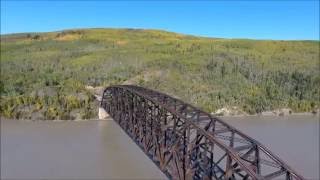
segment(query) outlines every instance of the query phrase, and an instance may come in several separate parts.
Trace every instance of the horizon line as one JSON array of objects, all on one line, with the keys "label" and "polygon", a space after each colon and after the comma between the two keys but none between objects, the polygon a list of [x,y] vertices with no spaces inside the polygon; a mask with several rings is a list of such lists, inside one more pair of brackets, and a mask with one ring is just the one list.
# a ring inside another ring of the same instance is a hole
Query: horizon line
[{"label": "horizon line", "polygon": [[246,40],[259,40],[264,41],[262,40],[269,41],[320,41],[320,38],[316,39],[280,39],[264,38],[260,38],[240,37],[218,37],[205,35],[197,34],[192,34],[181,32],[172,31],[167,29],[155,28],[132,27],[131,27],[78,27],[74,28],[66,28],[48,31],[32,31],[18,32],[14,32],[4,33],[0,32],[0,36],[16,35],[20,34],[37,33],[49,33],[60,32],[68,30],[78,30],[83,29],[81,30],[100,29],[120,29],[124,30],[126,29],[145,30],[149,30],[164,31],[166,32],[179,34],[188,36],[192,36],[202,38],[222,39],[239,40],[241,39]]}]

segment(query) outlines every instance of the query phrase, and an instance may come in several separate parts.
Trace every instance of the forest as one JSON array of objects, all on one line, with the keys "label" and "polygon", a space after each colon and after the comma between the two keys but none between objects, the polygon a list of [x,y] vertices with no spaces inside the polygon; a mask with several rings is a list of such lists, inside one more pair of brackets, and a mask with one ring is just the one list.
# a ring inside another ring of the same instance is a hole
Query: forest
[{"label": "forest", "polygon": [[291,41],[269,40],[229,39],[200,37],[164,31],[147,29],[100,29],[77,29],[43,33],[28,33],[1,35],[1,70],[0,89],[1,97],[0,107],[1,117],[20,119],[88,119],[97,118],[98,104],[93,95],[85,86],[104,87],[117,84],[134,84],[160,91],[181,99],[202,109],[209,112],[215,112],[223,107],[236,108],[245,114],[258,114],[262,112],[285,108],[289,108],[294,112],[315,112],[320,107],[319,41]]}]

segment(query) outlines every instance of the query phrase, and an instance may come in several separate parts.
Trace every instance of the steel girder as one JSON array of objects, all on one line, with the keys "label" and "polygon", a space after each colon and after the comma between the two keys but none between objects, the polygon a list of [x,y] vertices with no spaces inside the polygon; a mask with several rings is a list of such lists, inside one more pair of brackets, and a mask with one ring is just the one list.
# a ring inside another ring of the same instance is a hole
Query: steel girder
[{"label": "steel girder", "polygon": [[303,179],[303,177],[297,173],[264,146],[252,138],[248,136],[216,117],[180,100],[156,91],[136,86],[128,85],[120,85],[118,86],[111,86],[105,89],[102,98],[101,105],[109,114],[126,132],[134,141],[149,157],[169,178],[176,179],[285,179]]}]

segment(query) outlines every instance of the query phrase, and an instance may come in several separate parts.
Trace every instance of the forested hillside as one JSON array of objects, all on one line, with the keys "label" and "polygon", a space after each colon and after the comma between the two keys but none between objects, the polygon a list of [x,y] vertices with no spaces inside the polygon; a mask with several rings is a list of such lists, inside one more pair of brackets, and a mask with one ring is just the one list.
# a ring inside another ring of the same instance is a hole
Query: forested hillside
[{"label": "forested hillside", "polygon": [[97,105],[92,94],[84,86],[107,86],[115,84],[134,84],[158,90],[174,96],[210,112],[214,112],[218,109],[224,107],[236,107],[241,111],[251,114],[281,108],[290,108],[295,112],[309,112],[319,108],[320,88],[319,65],[319,41],[270,41],[256,40],[207,38],[184,35],[169,32],[154,30],[124,29],[82,29],[48,33],[36,33],[5,35],[1,35],[1,79],[0,83],[1,99],[1,116],[6,118],[61,119],[85,119],[97,117]]}]

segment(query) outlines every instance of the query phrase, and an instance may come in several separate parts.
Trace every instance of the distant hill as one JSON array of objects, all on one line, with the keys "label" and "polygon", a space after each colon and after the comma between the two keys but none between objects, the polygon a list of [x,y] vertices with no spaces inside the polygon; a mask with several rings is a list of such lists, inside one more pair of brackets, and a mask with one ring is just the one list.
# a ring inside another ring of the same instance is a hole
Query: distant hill
[{"label": "distant hill", "polygon": [[1,116],[13,118],[56,119],[94,118],[97,114],[97,105],[92,94],[84,86],[108,86],[114,84],[135,84],[159,90],[174,96],[210,112],[214,112],[223,107],[236,109],[240,112],[252,114],[282,108],[290,108],[295,112],[309,112],[319,108],[320,91],[319,60],[319,41],[278,41],[212,38],[198,37],[157,30],[131,29],[77,29],[57,32],[41,33],[29,33],[5,35],[1,35],[1,79],[0,83],[1,99]]}]

